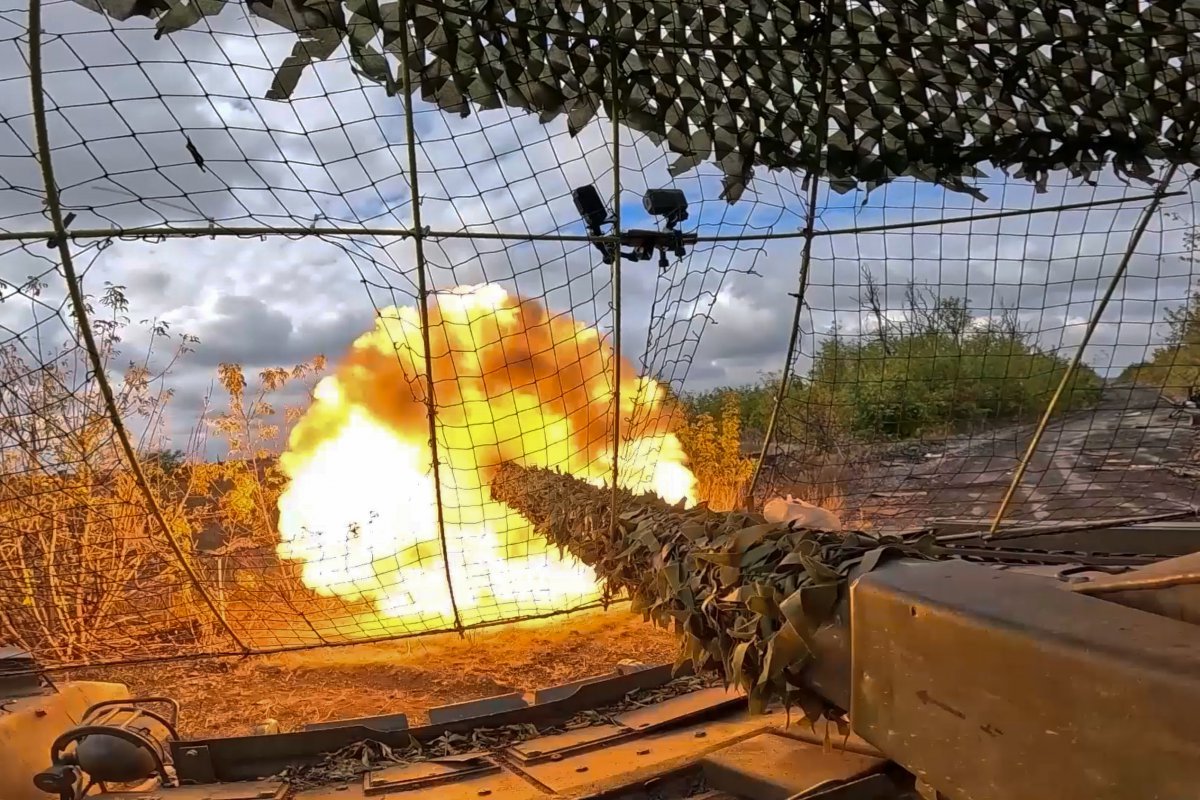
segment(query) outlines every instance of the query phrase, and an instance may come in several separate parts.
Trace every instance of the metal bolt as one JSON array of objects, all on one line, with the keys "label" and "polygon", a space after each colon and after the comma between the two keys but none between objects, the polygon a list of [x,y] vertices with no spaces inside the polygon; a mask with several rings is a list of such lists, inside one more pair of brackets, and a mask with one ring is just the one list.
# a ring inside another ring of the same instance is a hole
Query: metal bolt
[{"label": "metal bolt", "polygon": [[651,752],[650,751],[649,749],[645,749],[637,751],[637,755],[642,756],[647,755]]},{"label": "metal bolt", "polygon": [[694,734],[694,738],[701,739],[706,737],[707,733],[704,731],[696,731]]},{"label": "metal bolt", "polygon": [[559,753],[555,753],[550,756],[550,760],[555,761],[559,761],[562,759],[562,755]]}]

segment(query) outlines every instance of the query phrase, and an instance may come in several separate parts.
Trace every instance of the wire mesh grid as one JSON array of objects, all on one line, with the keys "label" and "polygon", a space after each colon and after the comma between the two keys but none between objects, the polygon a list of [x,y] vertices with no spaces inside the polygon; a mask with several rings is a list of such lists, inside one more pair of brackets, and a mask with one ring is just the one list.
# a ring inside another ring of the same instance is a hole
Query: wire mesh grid
[{"label": "wire mesh grid", "polygon": [[[552,615],[609,601],[588,569],[546,545],[517,514],[490,499],[488,476],[503,461],[560,468],[582,479],[730,509],[788,496],[818,504],[849,526],[908,528],[945,516],[1020,522],[1122,516],[1191,508],[1196,483],[1188,396],[1200,381],[1193,286],[1195,206],[1189,166],[1196,106],[1196,22],[1186,9],[1114,11],[1088,7],[894,4],[384,3],[33,2],[0,11],[0,407],[0,639],[28,648],[53,667],[285,649],[424,634]],[[641,206],[647,189],[679,188],[689,202],[686,246]],[[589,230],[571,193],[594,185],[612,218]],[[1156,45],[1148,79],[1119,54]]]},{"label": "wire mesh grid", "polygon": [[[1192,383],[1181,363],[1188,355],[1167,320],[1189,308],[1194,253],[1189,235],[1195,198],[1188,179],[1174,178],[1157,210],[1142,188],[1110,179],[1085,187],[1066,181],[1034,196],[1033,187],[979,183],[989,194],[1033,209],[1024,215],[945,224],[926,230],[892,229],[846,233],[843,221],[862,213],[851,207],[826,207],[821,214],[786,387],[759,481],[759,497],[792,494],[880,528],[910,529],[940,518],[1026,524],[1131,517],[1185,511],[1194,503],[1193,445],[1186,403]],[[986,205],[947,197],[922,201],[921,189],[895,184],[881,190],[885,207],[900,193],[916,219],[928,212],[945,217],[985,214]],[[1058,210],[1067,201],[1089,206]]]}]

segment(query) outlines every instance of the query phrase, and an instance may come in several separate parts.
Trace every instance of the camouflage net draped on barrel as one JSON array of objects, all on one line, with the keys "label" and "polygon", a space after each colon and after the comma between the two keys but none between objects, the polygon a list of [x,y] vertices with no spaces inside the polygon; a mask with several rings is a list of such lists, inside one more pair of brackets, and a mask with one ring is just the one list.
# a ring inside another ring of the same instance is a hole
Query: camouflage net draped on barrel
[{"label": "camouflage net draped on barrel", "polygon": [[595,569],[610,597],[627,593],[633,609],[663,628],[672,627],[681,639],[680,664],[690,662],[695,669],[718,669],[727,683],[746,690],[753,710],[762,710],[772,700],[800,706],[811,720],[832,710],[805,688],[801,676],[813,657],[813,635],[833,615],[851,569],[871,570],[885,558],[931,556],[932,539],[915,541],[854,531],[834,532],[792,527],[789,523],[767,523],[760,515],[741,512],[718,513],[701,506],[689,509],[670,505],[655,496],[618,492],[617,530],[611,530],[613,492],[547,469],[528,468],[509,463],[502,466],[490,482],[493,497],[520,512],[549,541]]}]

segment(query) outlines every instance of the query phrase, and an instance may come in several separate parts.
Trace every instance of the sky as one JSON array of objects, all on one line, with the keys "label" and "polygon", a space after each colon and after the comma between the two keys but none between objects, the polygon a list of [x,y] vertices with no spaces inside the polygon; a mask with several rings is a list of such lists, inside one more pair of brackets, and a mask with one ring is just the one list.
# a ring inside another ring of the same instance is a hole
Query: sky
[{"label": "sky", "polygon": [[[295,36],[234,9],[156,41],[149,20],[113,21],[66,0],[45,4],[45,81],[54,169],[73,228],[230,225],[410,227],[413,216],[403,104],[338,61],[308,69],[290,102],[264,100],[276,65],[290,52]],[[818,193],[815,241],[795,366],[800,372],[832,326],[851,336],[871,333],[860,302],[863,269],[884,287],[889,310],[898,314],[908,281],[943,295],[964,297],[980,319],[1013,307],[1043,347],[1066,353],[1079,342],[1094,303],[1124,253],[1145,201],[1089,209],[873,232],[848,229],[1148,195],[1154,188],[1102,171],[1093,186],[1063,174],[1052,175],[1044,194],[1024,180],[993,171],[977,182],[987,201],[905,179],[867,193]],[[249,373],[325,355],[334,361],[384,306],[414,303],[417,262],[413,242],[390,236],[344,236],[80,241],[73,248],[89,294],[100,295],[106,282],[123,286],[131,306],[121,357],[132,361],[149,346],[141,320],[160,320],[199,340],[172,369],[169,432],[177,439],[191,429],[222,362],[240,362]],[[621,273],[622,350],[634,363],[683,391],[749,383],[785,365],[799,279],[800,238],[704,242],[662,272],[655,261],[626,263]],[[572,138],[562,117],[546,121],[512,108],[451,117],[419,99],[414,107],[421,223],[438,233],[584,234],[569,191],[589,182],[610,198],[614,181],[610,123],[602,115]],[[492,281],[611,333],[614,322],[610,270],[587,243],[433,238],[425,246],[432,289]],[[674,157],[643,136],[623,128],[620,148],[621,208],[624,227],[653,227],[639,204],[645,188],[675,186],[689,197],[691,216],[683,228],[708,236],[793,235],[805,225],[803,175],[759,170],[745,196],[733,206],[720,199],[720,174],[707,164],[673,180],[666,169]],[[1195,220],[1190,186],[1180,177],[1179,190],[1152,219],[1084,360],[1107,375],[1146,356],[1164,333],[1161,313],[1187,296],[1194,268],[1186,235]],[[0,0],[0,231],[47,229],[32,127],[25,4]],[[23,346],[30,357],[66,338],[63,281],[45,241],[0,243],[0,339]],[[14,288],[41,274],[47,286],[33,302]],[[204,162],[200,168],[187,147],[189,140]],[[288,399],[303,403],[299,386]]]}]

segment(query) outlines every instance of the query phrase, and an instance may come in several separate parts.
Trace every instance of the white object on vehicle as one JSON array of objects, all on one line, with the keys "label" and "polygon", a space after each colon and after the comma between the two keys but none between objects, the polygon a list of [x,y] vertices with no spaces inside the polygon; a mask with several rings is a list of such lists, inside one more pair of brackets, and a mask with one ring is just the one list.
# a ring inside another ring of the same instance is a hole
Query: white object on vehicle
[{"label": "white object on vehicle", "polygon": [[831,531],[839,531],[843,528],[837,515],[828,510],[796,498],[789,494],[786,498],[776,497],[764,503],[763,514],[767,521],[773,523],[795,522],[800,527]]}]

